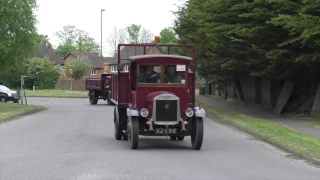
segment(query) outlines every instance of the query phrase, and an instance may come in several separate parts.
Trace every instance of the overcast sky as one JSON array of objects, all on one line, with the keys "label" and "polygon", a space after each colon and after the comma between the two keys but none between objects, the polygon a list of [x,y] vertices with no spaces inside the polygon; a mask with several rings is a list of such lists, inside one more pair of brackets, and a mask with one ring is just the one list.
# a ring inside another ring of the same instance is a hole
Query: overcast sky
[{"label": "overcast sky", "polygon": [[55,47],[60,43],[54,34],[55,32],[61,30],[64,25],[74,25],[78,28],[88,32],[100,45],[101,31],[101,9],[105,9],[102,17],[103,23],[103,45],[106,44],[105,40],[114,27],[123,28],[133,23],[136,24],[140,24],[144,27],[150,29],[154,35],[158,35],[163,27],[172,27],[175,17],[171,11],[177,10],[176,4],[182,4],[183,0],[37,0],[38,8],[37,13],[38,25],[37,23],[38,32],[49,36],[51,42]]}]

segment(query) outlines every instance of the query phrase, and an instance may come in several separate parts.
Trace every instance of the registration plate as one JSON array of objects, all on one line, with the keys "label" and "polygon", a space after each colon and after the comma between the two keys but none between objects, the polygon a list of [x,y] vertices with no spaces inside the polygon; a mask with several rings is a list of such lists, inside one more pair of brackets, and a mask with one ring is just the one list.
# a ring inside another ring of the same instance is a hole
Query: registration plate
[{"label": "registration plate", "polygon": [[176,134],[177,133],[177,129],[175,128],[171,128],[165,129],[167,128],[160,128],[156,129],[156,134]]}]

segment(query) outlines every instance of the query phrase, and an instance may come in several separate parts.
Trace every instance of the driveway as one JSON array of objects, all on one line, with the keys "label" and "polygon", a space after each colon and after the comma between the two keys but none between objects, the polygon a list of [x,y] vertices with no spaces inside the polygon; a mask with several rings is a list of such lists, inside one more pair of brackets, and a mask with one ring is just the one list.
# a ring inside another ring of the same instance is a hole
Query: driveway
[{"label": "driveway", "polygon": [[5,123],[0,125],[0,179],[7,180],[27,179],[38,180],[56,180],[109,179],[185,179],[227,179],[234,180],[291,179],[304,180],[319,179],[320,169],[310,165],[300,160],[294,159],[288,154],[272,146],[257,140],[250,136],[233,128],[219,124],[209,119],[205,119],[205,130],[204,141],[201,151],[192,150],[189,136],[183,142],[171,141],[165,137],[141,137],[138,150],[131,150],[127,141],[118,141],[114,139],[113,124],[113,106],[106,105],[106,101],[101,101],[95,106],[90,105],[88,99],[36,98],[28,98],[28,104],[38,104],[46,106],[48,110]]}]

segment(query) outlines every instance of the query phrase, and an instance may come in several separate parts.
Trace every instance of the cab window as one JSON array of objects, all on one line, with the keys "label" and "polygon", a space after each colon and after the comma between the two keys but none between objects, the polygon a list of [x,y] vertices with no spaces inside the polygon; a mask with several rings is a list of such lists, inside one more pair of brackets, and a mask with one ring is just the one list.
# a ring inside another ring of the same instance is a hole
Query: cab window
[{"label": "cab window", "polygon": [[164,83],[175,84],[185,84],[186,82],[186,65],[184,64],[171,64],[167,65],[164,65]]},{"label": "cab window", "polygon": [[160,65],[156,65],[152,64],[154,65],[139,65],[139,83],[155,83],[159,84],[160,82],[160,71],[161,67]]}]

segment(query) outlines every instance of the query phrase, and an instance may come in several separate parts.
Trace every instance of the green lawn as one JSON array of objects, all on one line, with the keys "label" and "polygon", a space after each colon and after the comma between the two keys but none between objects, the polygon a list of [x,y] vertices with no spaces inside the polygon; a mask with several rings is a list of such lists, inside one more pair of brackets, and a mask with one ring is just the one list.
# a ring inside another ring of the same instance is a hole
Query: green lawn
[{"label": "green lawn", "polygon": [[21,115],[25,113],[30,113],[30,112],[43,109],[43,107],[34,105],[19,105],[15,103],[0,103],[0,123],[2,123],[13,117],[15,117]]},{"label": "green lawn", "polygon": [[320,138],[298,132],[287,127],[279,123],[269,121],[261,119],[250,117],[240,113],[235,112],[231,110],[218,107],[202,103],[207,112],[219,118],[219,120],[235,126],[248,132],[254,133],[261,138],[269,140],[269,141],[283,146],[290,149],[299,154],[304,154],[316,158],[320,158]]},{"label": "green lawn", "polygon": [[88,97],[88,91],[77,91],[65,90],[53,89],[51,90],[34,90],[36,91],[30,90],[26,90],[26,96],[29,97],[73,97],[84,98]]}]

